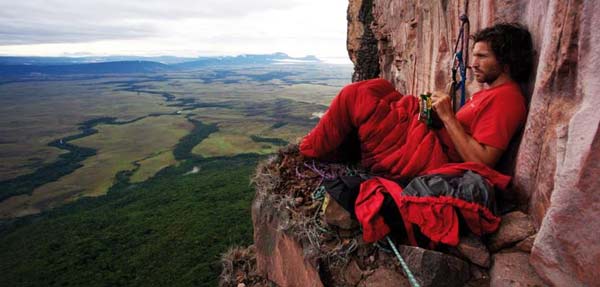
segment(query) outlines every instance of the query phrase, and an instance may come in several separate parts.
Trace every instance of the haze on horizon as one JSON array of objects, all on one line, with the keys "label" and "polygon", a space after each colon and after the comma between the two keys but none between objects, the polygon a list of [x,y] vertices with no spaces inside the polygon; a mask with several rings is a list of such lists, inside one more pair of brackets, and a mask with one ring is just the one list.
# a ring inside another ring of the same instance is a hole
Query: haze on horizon
[{"label": "haze on horizon", "polygon": [[286,1],[270,0],[243,1],[239,0],[176,0],[167,2],[158,0],[93,0],[83,1],[61,0],[34,0],[22,1],[0,0],[0,55],[7,56],[108,56],[112,55],[155,56],[165,55],[189,57],[252,54],[264,54],[283,52],[295,57],[311,55],[334,62],[350,63],[346,48],[346,20],[347,0],[290,0]]}]

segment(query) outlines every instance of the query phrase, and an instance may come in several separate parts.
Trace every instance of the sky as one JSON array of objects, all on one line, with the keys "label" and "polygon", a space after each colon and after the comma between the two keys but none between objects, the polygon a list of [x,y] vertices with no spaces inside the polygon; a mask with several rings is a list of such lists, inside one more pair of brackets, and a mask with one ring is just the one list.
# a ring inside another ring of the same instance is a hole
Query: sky
[{"label": "sky", "polygon": [[347,10],[348,0],[174,0],[167,1],[147,0],[0,0],[0,55],[29,56],[97,56],[120,55],[150,56],[167,55],[193,57],[250,54],[263,54],[283,52],[295,57],[313,55],[321,58],[350,63],[346,48]]}]

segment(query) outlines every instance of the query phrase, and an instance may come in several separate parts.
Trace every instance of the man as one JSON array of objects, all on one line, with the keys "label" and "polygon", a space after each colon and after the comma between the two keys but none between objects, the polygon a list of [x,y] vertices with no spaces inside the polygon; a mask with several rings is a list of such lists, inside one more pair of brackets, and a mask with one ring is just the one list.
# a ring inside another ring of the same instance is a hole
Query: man
[{"label": "man", "polygon": [[[525,102],[516,81],[526,81],[530,72],[532,53],[531,37],[528,31],[518,25],[512,24],[499,24],[492,27],[484,29],[473,36],[474,41],[473,58],[471,68],[477,82],[485,84],[487,89],[473,95],[472,99],[455,115],[452,110],[450,96],[442,92],[436,92],[432,94],[432,107],[444,124],[444,128],[451,140],[462,161],[479,162],[493,167],[506,148],[512,136],[524,121],[526,116]],[[477,113],[484,113],[483,118],[475,119]],[[466,126],[469,132],[465,131]]]},{"label": "man", "polygon": [[412,96],[403,96],[385,79],[375,79],[354,83],[344,87],[316,126],[300,143],[300,152],[306,157],[322,159],[348,159],[347,142],[359,142],[361,165],[369,170],[371,178],[360,183],[359,191],[354,196],[355,213],[363,229],[363,241],[368,242],[378,241],[391,231],[380,214],[385,196],[391,196],[412,243],[417,244],[412,230],[414,226],[434,244],[441,243],[456,246],[459,241],[459,213],[469,229],[477,235],[495,232],[501,220],[496,211],[495,190],[505,190],[511,178],[492,169],[515,133],[524,123],[526,116],[525,100],[517,83],[528,80],[533,56],[531,36],[527,30],[516,24],[498,24],[475,33],[473,57],[471,68],[477,81],[486,85],[485,89],[476,93],[455,115],[451,106],[451,97],[443,92],[435,92],[432,96],[432,107],[444,125],[440,130],[431,129],[419,120],[419,100]]}]

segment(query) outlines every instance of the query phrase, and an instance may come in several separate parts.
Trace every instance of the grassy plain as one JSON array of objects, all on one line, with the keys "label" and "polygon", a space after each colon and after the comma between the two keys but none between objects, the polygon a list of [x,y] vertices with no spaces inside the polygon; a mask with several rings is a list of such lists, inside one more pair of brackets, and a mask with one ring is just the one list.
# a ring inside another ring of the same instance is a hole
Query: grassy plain
[{"label": "grassy plain", "polygon": [[203,141],[192,150],[193,153],[201,155],[205,157],[222,156],[231,156],[243,153],[250,153],[265,154],[274,153],[279,147],[275,145],[253,141],[250,136],[260,134],[265,130],[268,129],[270,125],[258,122],[236,119],[234,120],[220,122],[218,125],[219,131],[210,135],[207,139]]},{"label": "grassy plain", "polygon": [[168,157],[156,157],[153,161],[148,160],[158,152],[171,151],[174,145],[194,127],[186,118],[179,116],[161,116],[159,117],[149,117],[128,124],[118,125],[101,125],[96,127],[98,133],[71,142],[79,146],[97,149],[97,154],[85,160],[82,167],[56,181],[44,185],[34,190],[31,195],[14,196],[0,203],[0,218],[5,218],[35,213],[79,198],[83,196],[98,196],[104,194],[113,183],[115,175],[120,171],[135,169],[134,162],[139,161],[140,169],[143,173],[135,178],[150,176],[165,166],[173,163],[173,159]]},{"label": "grassy plain", "polygon": [[139,166],[137,170],[133,174],[130,178],[131,183],[137,183],[142,182],[148,179],[161,170],[176,163],[176,161],[170,148],[162,151],[156,152],[148,157],[143,159],[136,162]]},{"label": "grassy plain", "polygon": [[[219,130],[211,135],[192,150],[193,153],[207,157],[218,156],[230,156],[242,153],[250,153],[265,154],[274,153],[280,148],[281,144],[271,143],[265,141],[261,142],[254,140],[252,136],[257,136],[263,138],[280,139],[286,142],[296,142],[298,138],[310,130],[311,122],[306,117],[302,124],[298,124],[285,122],[286,117],[282,116],[279,127],[274,125],[277,123],[266,109],[252,110],[253,116],[247,116],[248,109],[236,110],[225,110],[218,112],[210,112],[215,109],[198,109],[193,117],[206,123],[214,123],[218,125]],[[291,120],[299,121],[292,118]]]},{"label": "grassy plain", "polygon": [[0,85],[0,160],[0,181],[11,178],[31,172],[40,165],[54,161],[63,151],[46,145],[53,140],[77,133],[79,123],[91,119],[108,116],[123,120],[128,120],[154,113],[166,113],[176,111],[173,107],[164,106],[164,100],[158,95],[120,91],[114,91],[114,84],[104,84],[98,80],[74,80],[72,81],[46,81],[9,83]]},{"label": "grassy plain", "polygon": [[[52,141],[78,133],[78,124],[91,119],[112,117],[121,122],[156,114],[171,114],[182,119],[186,116],[211,124],[216,124],[219,130],[193,149],[193,153],[204,156],[230,156],[242,153],[268,154],[278,150],[277,142],[295,142],[316,123],[313,114],[324,111],[326,106],[349,77],[349,69],[325,65],[277,65],[218,67],[156,75],[122,75],[100,76],[96,79],[62,78],[55,80],[9,83],[0,85],[0,132],[3,136],[0,142],[0,181],[32,172],[41,165],[50,163],[65,151],[46,145]],[[69,143],[97,149],[97,155],[84,161],[82,168],[54,182],[50,182],[35,189],[33,196],[21,195],[0,202],[0,216],[27,215],[83,196],[103,194],[110,186],[116,172],[132,169],[135,161],[141,164],[132,177],[132,181],[144,181],[156,171],[176,162],[167,151],[181,135],[171,138],[170,146],[154,145],[148,150],[138,150],[138,143],[129,138],[139,136],[137,131],[119,132],[129,124],[98,129],[98,133]],[[143,131],[147,134],[159,136],[155,141],[160,144],[163,137],[172,135],[164,132],[165,125],[153,124]],[[109,148],[113,144],[123,149]]]}]

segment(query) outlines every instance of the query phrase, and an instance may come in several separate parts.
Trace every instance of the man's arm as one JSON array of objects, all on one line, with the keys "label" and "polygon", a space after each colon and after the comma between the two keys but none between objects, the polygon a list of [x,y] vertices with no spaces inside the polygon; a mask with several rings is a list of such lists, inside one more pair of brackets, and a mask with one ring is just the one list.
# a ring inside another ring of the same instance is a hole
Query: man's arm
[{"label": "man's arm", "polygon": [[466,133],[462,126],[455,116],[452,107],[450,96],[442,92],[434,92],[432,95],[432,107],[444,125],[459,154],[464,161],[483,163],[492,168],[500,158],[503,152],[503,150],[477,142],[473,137]]}]

